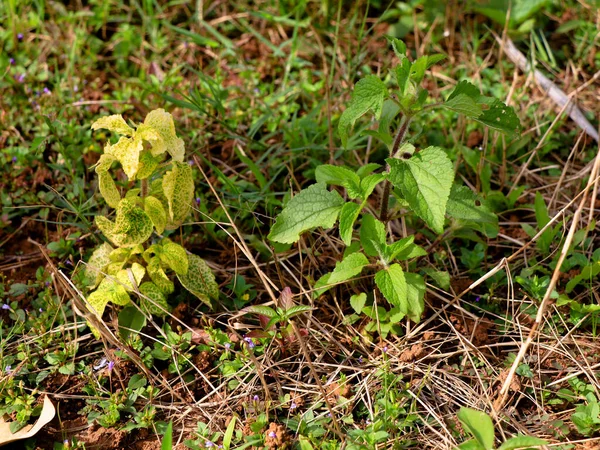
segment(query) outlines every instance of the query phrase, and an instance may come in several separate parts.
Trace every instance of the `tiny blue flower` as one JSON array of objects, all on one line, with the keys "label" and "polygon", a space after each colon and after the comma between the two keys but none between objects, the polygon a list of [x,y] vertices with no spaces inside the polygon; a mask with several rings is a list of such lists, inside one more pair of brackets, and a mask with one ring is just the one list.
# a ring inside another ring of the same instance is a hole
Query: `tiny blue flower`
[{"label": "tiny blue flower", "polygon": [[15,156],[12,157],[12,162],[15,163],[17,162],[17,157]]},{"label": "tiny blue flower", "polygon": [[9,60],[9,64],[11,64],[11,65],[15,63],[15,59],[14,58],[10,58]]},{"label": "tiny blue flower", "polygon": [[22,83],[25,79],[25,74],[21,74],[17,76],[16,79],[19,83]]},{"label": "tiny blue flower", "polygon": [[214,443],[210,441],[206,441],[205,446],[207,448],[213,447],[214,445]]},{"label": "tiny blue flower", "polygon": [[74,92],[78,92],[78,87],[76,84],[73,89]]},{"label": "tiny blue flower", "polygon": [[476,302],[479,302],[481,299],[480,295],[479,297],[478,295],[475,299]]},{"label": "tiny blue flower", "polygon": [[188,160],[188,165],[192,166],[194,163],[194,161],[192,160]]},{"label": "tiny blue flower", "polygon": [[253,401],[256,402],[259,400],[259,396],[258,395],[254,395],[253,397]]},{"label": "tiny blue flower", "polygon": [[49,88],[45,87],[44,86],[43,92],[47,95],[51,94],[51,92]]},{"label": "tiny blue flower", "polygon": [[244,340],[247,344],[250,349],[252,349],[256,346],[255,345],[251,338],[247,337],[245,337]]},{"label": "tiny blue flower", "polygon": [[3,310],[8,310],[10,309],[10,305],[6,304],[3,304],[2,307]]},{"label": "tiny blue flower", "polygon": [[109,361],[107,368],[110,373],[113,369],[115,364],[114,361]]},{"label": "tiny blue flower", "polygon": [[231,348],[231,344],[229,343],[225,343],[224,346],[226,350],[229,350]]},{"label": "tiny blue flower", "polygon": [[6,365],[5,372],[7,373],[11,373],[12,371],[12,369],[10,365],[8,365],[7,367]]},{"label": "tiny blue flower", "polygon": [[384,346],[382,350],[384,352],[382,353],[387,353],[388,351],[388,347],[386,346]]},{"label": "tiny blue flower", "polygon": [[198,205],[201,201],[201,200],[198,196],[195,200]]},{"label": "tiny blue flower", "polygon": [[290,406],[290,410],[296,409],[297,408],[297,404],[294,402],[292,402]]},{"label": "tiny blue flower", "polygon": [[24,37],[22,33],[18,33],[17,36],[17,37],[19,41],[23,39],[23,37]]},{"label": "tiny blue flower", "polygon": [[361,355],[358,360],[358,362],[362,364],[363,362],[363,358]]},{"label": "tiny blue flower", "polygon": [[39,308],[39,312],[42,313],[43,312],[43,308]]},{"label": "tiny blue flower", "polygon": [[275,438],[276,437],[276,433],[274,431],[270,431],[272,432],[269,432],[268,436],[272,438]]}]

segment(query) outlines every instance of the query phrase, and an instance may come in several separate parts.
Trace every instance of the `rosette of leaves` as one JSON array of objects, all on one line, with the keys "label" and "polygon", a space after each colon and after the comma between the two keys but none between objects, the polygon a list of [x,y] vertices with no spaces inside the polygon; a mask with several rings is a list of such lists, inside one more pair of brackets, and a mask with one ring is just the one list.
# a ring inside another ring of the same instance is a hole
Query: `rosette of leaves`
[{"label": "rosette of leaves", "polygon": [[[414,235],[389,242],[386,223],[399,214],[413,214],[413,224],[422,221],[431,237],[465,227],[493,237],[498,234],[498,220],[481,197],[467,187],[455,182],[454,165],[443,148],[433,146],[418,150],[406,140],[411,124],[423,114],[435,108],[444,108],[464,115],[490,128],[511,136],[519,134],[520,122],[513,109],[496,99],[481,95],[478,88],[466,81],[459,82],[443,103],[428,103],[428,91],[420,86],[428,69],[443,59],[442,55],[426,55],[412,61],[407,57],[405,44],[397,39],[389,39],[400,62],[391,72],[392,89],[376,75],[368,75],[356,83],[350,103],[340,118],[338,128],[343,147],[349,147],[349,134],[358,119],[369,113],[378,121],[378,126],[362,132],[381,141],[390,150],[385,167],[371,163],[358,168],[325,164],[316,168],[316,183],[302,190],[291,199],[278,216],[270,231],[269,238],[276,243],[291,244],[299,240],[302,233],[318,227],[331,228],[339,221],[339,237],[348,248],[332,272],[326,274],[316,282],[314,293],[320,295],[332,286],[356,278],[367,267],[376,267],[374,281],[379,291],[392,307],[391,315],[397,322],[406,316],[417,323],[424,310],[425,281],[421,274],[408,272],[407,267],[417,268],[414,259],[426,255],[426,251],[414,243]],[[378,218],[369,209],[375,189],[382,183],[381,211]],[[421,271],[442,287],[447,287],[449,274],[425,269]],[[366,293],[352,297],[353,307],[357,312],[365,311]],[[345,196],[340,195],[338,189],[345,191]],[[397,131],[391,133],[394,123]]]},{"label": "rosette of leaves", "polygon": [[[99,214],[95,219],[95,223],[108,241],[96,248],[86,267],[86,282],[91,291],[88,301],[93,312],[100,318],[108,303],[124,306],[125,318],[121,317],[130,327],[134,321],[140,322],[136,308],[130,307],[132,294],[139,298],[139,305],[144,312],[163,317],[170,309],[166,298],[175,291],[174,277],[178,278],[183,286],[202,301],[210,306],[210,299],[218,298],[218,287],[211,271],[202,259],[189,253],[181,246],[161,236],[165,230],[177,229],[189,215],[194,192],[194,185],[191,167],[183,161],[185,144],[176,134],[172,115],[159,108],[149,113],[142,124],[132,127],[119,115],[105,116],[94,123],[91,129],[106,129],[121,136],[116,143],[107,143],[95,170],[98,176],[99,190],[108,205],[116,210],[113,219]],[[114,165],[120,165],[127,178],[138,185],[123,193],[119,190],[110,171]],[[149,242],[154,233],[158,238]]]}]

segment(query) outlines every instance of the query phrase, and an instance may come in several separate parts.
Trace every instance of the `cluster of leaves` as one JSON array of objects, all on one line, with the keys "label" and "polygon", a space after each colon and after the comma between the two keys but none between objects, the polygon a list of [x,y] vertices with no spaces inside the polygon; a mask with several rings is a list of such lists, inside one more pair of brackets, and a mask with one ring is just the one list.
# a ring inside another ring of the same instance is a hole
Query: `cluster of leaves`
[{"label": "cluster of leaves", "polygon": [[[175,291],[173,275],[178,278],[182,286],[209,306],[210,300],[218,298],[218,287],[211,271],[200,257],[187,253],[183,247],[162,236],[165,231],[177,229],[190,213],[194,187],[191,167],[184,160],[184,143],[176,134],[172,115],[159,108],[149,113],[143,124],[131,128],[119,114],[98,119],[91,127],[95,130],[103,128],[121,135],[117,143],[106,143],[104,152],[95,168],[98,178],[100,192],[108,205],[116,210],[114,221],[102,215],[95,216],[95,223],[109,241],[96,248],[86,267],[86,282],[91,291],[88,300],[95,313],[100,319],[108,303],[125,306],[131,303],[130,293],[136,293],[140,298],[140,305],[145,312],[162,317],[170,310],[166,298]],[[139,187],[131,188],[122,196],[110,172],[114,162],[120,164],[129,181],[139,181]],[[154,232],[159,238],[150,240]]]},{"label": "cluster of leaves", "polygon": [[[444,234],[447,215],[452,219],[450,230],[466,227],[492,237],[498,234],[497,218],[478,195],[465,186],[455,183],[453,163],[441,147],[429,147],[420,151],[404,139],[414,119],[433,108],[445,108],[462,114],[498,131],[511,135],[519,133],[520,123],[513,109],[496,99],[482,96],[474,85],[466,81],[459,82],[444,103],[427,103],[428,91],[420,86],[428,69],[444,57],[440,55],[423,56],[412,62],[406,55],[406,45],[398,39],[391,39],[391,44],[400,62],[391,72],[397,88],[391,90],[378,76],[368,75],[355,85],[351,102],[340,118],[339,133],[344,147],[348,147],[350,131],[358,119],[370,111],[378,122],[378,130],[366,130],[365,133],[380,140],[389,150],[386,167],[373,163],[356,168],[323,164],[316,169],[316,183],[303,190],[290,200],[278,217],[268,237],[273,241],[286,244],[296,243],[302,233],[316,227],[332,228],[339,219],[339,236],[347,248],[343,258],[330,273],[319,279],[314,287],[317,296],[333,285],[357,276],[375,259],[379,269],[375,275],[375,282],[380,292],[395,310],[393,314],[396,322],[406,316],[417,323],[424,310],[425,281],[421,274],[406,272],[400,262],[410,262],[427,253],[415,243],[412,235],[389,243],[386,223],[406,211],[411,212],[436,234]],[[380,183],[384,183],[381,213],[377,218],[368,206],[373,194]],[[354,299],[361,310],[364,306],[367,296],[364,292]],[[348,202],[335,190],[328,190],[328,184],[345,189]],[[360,218],[360,231],[356,242],[355,224]],[[398,121],[397,131],[394,137],[389,128]],[[391,204],[394,208],[387,214]]]}]

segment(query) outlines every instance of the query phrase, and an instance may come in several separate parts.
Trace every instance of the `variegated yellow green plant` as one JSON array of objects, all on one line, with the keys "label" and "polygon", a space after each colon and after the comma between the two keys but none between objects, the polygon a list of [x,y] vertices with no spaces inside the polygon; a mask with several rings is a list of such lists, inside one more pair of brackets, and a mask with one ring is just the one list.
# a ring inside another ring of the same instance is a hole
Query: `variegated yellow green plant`
[{"label": "variegated yellow green plant", "polygon": [[[95,223],[108,241],[96,248],[86,267],[86,281],[91,291],[87,299],[94,313],[101,318],[108,303],[125,306],[131,303],[131,294],[138,298],[141,309],[153,315],[164,316],[170,308],[166,298],[175,291],[174,277],[191,293],[210,306],[210,299],[218,298],[218,288],[214,276],[204,260],[186,251],[182,246],[161,235],[166,231],[178,228],[189,215],[194,193],[194,185],[191,168],[184,160],[184,141],[177,136],[172,115],[160,108],[149,113],[142,124],[133,127],[127,124],[121,115],[113,115],[101,118],[92,125],[92,130],[105,129],[121,135],[115,144],[107,143],[95,170],[98,176],[99,189],[108,206],[115,209],[114,217],[96,216]],[[110,171],[120,165],[128,179],[138,184],[125,192],[119,190]]]}]

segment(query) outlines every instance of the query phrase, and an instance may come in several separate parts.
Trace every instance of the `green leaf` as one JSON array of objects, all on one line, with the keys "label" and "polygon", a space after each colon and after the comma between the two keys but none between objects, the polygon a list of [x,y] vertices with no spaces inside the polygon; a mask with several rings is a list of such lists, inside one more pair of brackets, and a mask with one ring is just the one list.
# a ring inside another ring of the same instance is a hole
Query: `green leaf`
[{"label": "green leaf", "polygon": [[462,186],[454,185],[450,194],[447,205],[447,214],[454,218],[459,219],[483,223],[498,224],[498,218],[477,195],[466,186]]},{"label": "green leaf", "polygon": [[390,181],[401,190],[403,196],[415,213],[421,218],[437,233],[442,233],[443,229],[446,206],[454,178],[454,171],[451,161],[443,150],[437,147],[429,147],[406,160],[391,158],[386,159],[391,168],[389,176]]},{"label": "green leaf", "polygon": [[294,305],[286,310],[285,312],[285,316],[289,319],[301,314],[305,312],[312,311],[314,308],[308,305]]},{"label": "green leaf", "polygon": [[146,269],[138,263],[134,262],[130,268],[120,270],[116,275],[116,280],[128,291],[134,291],[135,289],[131,281],[135,282],[135,287],[138,287],[146,272]]},{"label": "green leaf", "polygon": [[356,313],[360,315],[366,303],[367,297],[368,296],[364,293],[359,293],[361,294],[356,294],[351,296],[350,300],[350,304],[353,309]]},{"label": "green leaf", "polygon": [[549,444],[545,440],[534,437],[520,435],[509,439],[502,444],[497,450],[511,450],[538,447]]},{"label": "green leaf", "polygon": [[[224,450],[230,450],[231,445],[233,437],[235,430],[235,426],[237,417],[236,416],[232,416],[228,426],[223,436],[223,446]],[[171,450],[171,448],[168,449]],[[165,449],[160,449],[163,450]]]},{"label": "green leaf", "polygon": [[386,246],[386,233],[384,224],[369,214],[365,214],[362,218],[360,233],[360,240],[366,255],[374,257],[380,257],[382,252]]},{"label": "green leaf", "polygon": [[142,295],[140,298],[140,305],[141,309],[152,315],[159,317],[164,317],[170,309],[165,295],[159,287],[155,283],[149,282],[145,282],[140,285],[139,290]]},{"label": "green leaf", "polygon": [[182,246],[167,239],[163,239],[163,244],[157,247],[157,255],[163,263],[167,265],[168,267],[179,275],[186,275],[188,271],[188,255]]},{"label": "green leaf", "polygon": [[157,234],[162,234],[165,228],[167,221],[167,215],[162,203],[160,200],[153,196],[147,196],[144,200],[144,210],[151,220],[154,225]]},{"label": "green leaf", "polygon": [[110,255],[114,249],[108,243],[104,243],[97,247],[94,251],[88,262],[85,270],[86,284],[91,287],[98,285],[104,276],[105,268],[110,262]]},{"label": "green leaf", "polygon": [[389,41],[392,46],[392,48],[397,57],[402,61],[403,59],[407,59],[406,53],[407,49],[406,44],[400,39],[387,35],[386,34],[386,39]]},{"label": "green leaf", "polygon": [[194,193],[194,185],[192,171],[191,167],[186,163],[173,162],[173,169],[164,175],[162,183],[163,192],[168,204],[168,210],[170,221],[165,229],[175,229],[186,219],[190,211]]},{"label": "green leaf", "polygon": [[174,292],[174,286],[173,282],[169,279],[163,269],[162,269],[160,260],[158,257],[154,257],[149,260],[147,267],[147,271],[149,276],[152,281],[159,289],[162,293],[166,296]]},{"label": "green leaf", "polygon": [[102,196],[108,205],[113,208],[117,208],[121,199],[121,196],[119,192],[113,179],[108,172],[99,172],[98,175],[99,189]]},{"label": "green leaf", "polygon": [[346,246],[350,245],[352,238],[354,222],[356,221],[361,210],[361,205],[353,202],[345,203],[341,210],[340,215],[339,224],[340,236],[342,240]]},{"label": "green leaf", "polygon": [[426,288],[424,280],[420,275],[408,272],[404,274],[407,288],[407,296],[408,310],[407,315],[414,323],[419,323],[425,308],[424,299]]},{"label": "green leaf", "polygon": [[116,213],[116,218],[114,223],[108,219],[102,216],[96,216],[95,219],[96,224],[107,238],[114,244],[119,247],[133,247],[148,240],[152,233],[153,229],[153,224],[150,218],[142,209],[138,207],[131,201],[127,199],[122,199],[119,203]]},{"label": "green leaf", "polygon": [[511,136],[519,134],[521,129],[520,121],[513,108],[506,105],[499,100],[495,100],[488,110],[484,110],[483,114],[475,119],[477,121],[491,128]]},{"label": "green leaf", "polygon": [[485,450],[483,446],[480,445],[478,441],[474,439],[470,439],[470,440],[464,442],[457,447],[458,449],[463,450]]},{"label": "green leaf", "polygon": [[113,115],[102,117],[94,122],[91,126],[92,130],[104,129],[124,135],[129,136],[133,136],[134,130],[126,123],[121,114]]},{"label": "green leaf", "polygon": [[450,274],[446,271],[438,271],[432,268],[424,268],[423,271],[427,276],[431,277],[435,284],[436,284],[441,288],[445,290],[450,290]]},{"label": "green leaf", "polygon": [[445,102],[445,107],[449,109],[464,115],[468,117],[475,118],[479,117],[483,111],[481,107],[469,96],[463,93],[454,96],[450,99]]},{"label": "green leaf", "polygon": [[359,196],[363,199],[367,199],[371,194],[375,188],[379,183],[385,179],[385,176],[382,174],[371,174],[362,179],[360,183],[361,195]]},{"label": "green leaf", "polygon": [[316,282],[314,287],[315,291],[314,295],[317,297],[321,295],[328,290],[332,286],[329,286],[349,280],[360,274],[365,266],[368,265],[368,260],[364,254],[358,252],[347,255],[343,260],[338,262],[332,272],[322,277]]},{"label": "green leaf", "polygon": [[100,320],[108,302],[111,302],[118,305],[125,305],[130,302],[130,298],[125,288],[116,282],[109,278],[104,278],[98,287],[98,289],[90,294],[87,299],[91,307],[91,312],[96,314]]},{"label": "green leaf", "polygon": [[410,255],[412,251],[412,247],[419,247],[413,244],[414,240],[414,234],[405,238],[399,240],[390,245],[386,246],[384,252],[386,261],[391,261],[397,258],[401,253],[403,257],[399,258],[400,260],[409,259],[405,257]]},{"label": "green leaf", "polygon": [[346,167],[327,164],[323,164],[318,166],[315,172],[315,176],[317,183],[323,183],[342,186],[346,183],[351,182],[357,185],[360,183],[360,178],[355,172]]},{"label": "green leaf", "polygon": [[249,306],[242,309],[241,312],[261,315],[266,317],[271,318],[279,317],[278,313],[273,309],[267,306],[259,305],[255,305],[253,306]]},{"label": "green leaf", "polygon": [[136,306],[129,306],[120,311],[118,317],[119,333],[124,340],[128,339],[132,332],[139,332],[146,324],[146,317]]},{"label": "green leaf", "polygon": [[301,233],[310,229],[321,226],[325,228],[331,228],[337,219],[344,202],[340,195],[335,191],[328,191],[324,183],[317,183],[301,191],[294,197],[289,202],[279,215],[268,236],[272,241],[289,244],[297,241]]},{"label": "green leaf", "polygon": [[161,157],[154,157],[150,151],[145,150],[140,153],[139,158],[139,164],[138,171],[136,175],[137,179],[145,179],[152,175],[157,167],[161,160]]},{"label": "green leaf", "polygon": [[342,145],[346,148],[349,133],[356,120],[371,110],[377,119],[380,115],[384,101],[388,95],[388,91],[386,86],[376,75],[368,75],[356,83],[351,100],[348,107],[343,113],[339,121],[338,130],[342,141]]},{"label": "green leaf", "polygon": [[375,282],[382,294],[390,304],[399,308],[402,313],[406,314],[408,311],[408,305],[407,298],[408,292],[404,272],[399,264],[394,264],[380,271],[375,276]]},{"label": "green leaf", "polygon": [[211,270],[203,259],[193,254],[188,254],[189,264],[187,275],[181,275],[177,274],[177,277],[183,286],[187,290],[209,306],[211,306],[209,298],[218,299],[219,293],[219,287]]},{"label": "green leaf", "polygon": [[152,147],[151,153],[154,156],[160,155],[166,151],[170,154],[174,161],[183,162],[185,150],[183,140],[176,136],[175,125],[171,114],[162,109],[157,109],[150,112],[145,118],[143,126],[144,126],[156,132],[158,136],[154,138],[152,137],[144,138],[151,143]]},{"label": "green leaf", "polygon": [[469,432],[485,450],[492,450],[494,446],[494,426],[490,417],[484,412],[464,407],[459,410],[457,415],[465,430]]}]

